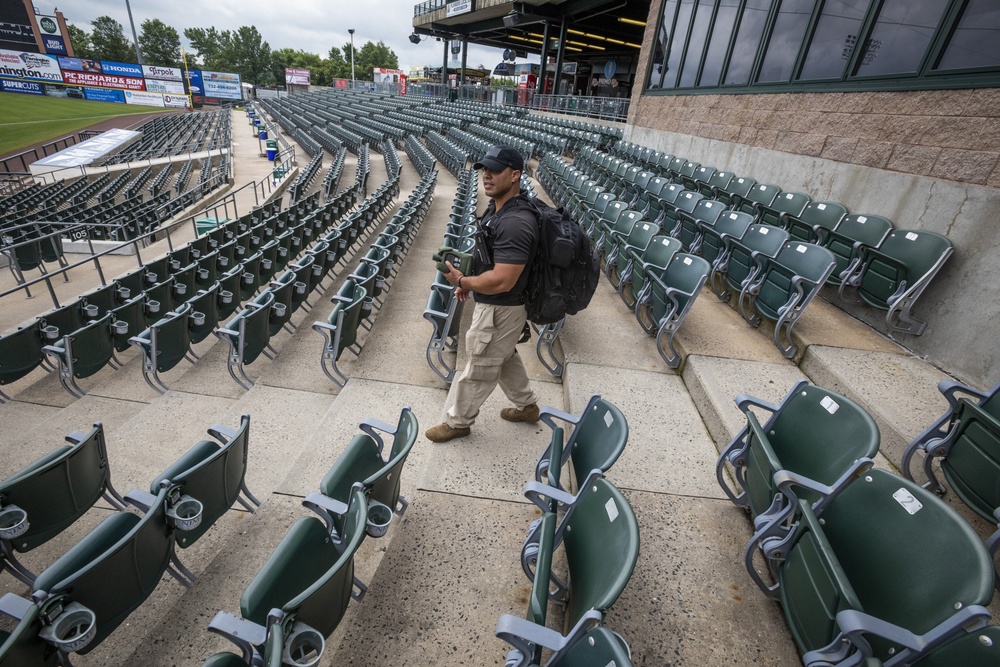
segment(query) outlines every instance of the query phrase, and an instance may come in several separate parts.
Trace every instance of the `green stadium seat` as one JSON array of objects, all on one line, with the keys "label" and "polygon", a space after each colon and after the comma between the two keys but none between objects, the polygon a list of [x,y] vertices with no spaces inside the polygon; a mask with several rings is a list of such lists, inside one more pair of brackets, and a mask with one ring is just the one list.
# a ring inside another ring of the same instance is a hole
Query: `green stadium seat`
[{"label": "green stadium seat", "polygon": [[710,285],[719,298],[725,301],[729,299],[731,292],[741,293],[745,284],[753,280],[758,269],[758,257],[775,257],[787,241],[788,235],[785,230],[767,225],[754,224],[748,228],[743,237],[727,236],[723,238],[724,250],[712,267]]},{"label": "green stadium seat", "polygon": [[190,304],[185,303],[175,310],[169,312],[162,318],[131,339],[130,343],[142,354],[142,373],[147,384],[159,394],[164,393],[170,389],[160,377],[159,373],[171,370],[189,354],[191,345],[190,330],[193,325],[197,326],[197,317]]},{"label": "green stadium seat", "polygon": [[878,247],[893,229],[891,221],[881,216],[854,214],[846,216],[836,228],[826,232],[822,245],[833,252],[838,265],[828,280],[829,284],[839,287],[846,273],[850,273],[858,263],[861,250],[864,246]]},{"label": "green stadium seat", "polygon": [[347,279],[333,299],[334,306],[326,320],[322,322],[314,322],[313,329],[323,337],[324,343],[321,355],[321,364],[323,371],[336,385],[343,387],[349,379],[338,369],[337,362],[345,349],[353,349],[357,344],[357,330],[361,320],[363,307],[368,297],[366,289],[351,279]]},{"label": "green stadium seat", "polygon": [[818,202],[812,201],[807,204],[800,214],[786,214],[781,217],[782,226],[789,232],[790,238],[804,242],[824,245],[829,232],[836,229],[847,214],[847,208],[836,202]]},{"label": "green stadium seat", "polygon": [[250,303],[235,316],[224,326],[216,330],[216,335],[230,346],[227,358],[227,369],[233,380],[242,387],[249,390],[254,384],[253,380],[246,374],[244,366],[253,363],[262,354],[269,357],[268,346],[270,337],[269,328],[269,317],[274,295],[268,294],[263,301]]},{"label": "green stadium seat", "polygon": [[658,352],[670,368],[677,369],[682,360],[673,343],[675,336],[706,281],[710,270],[710,265],[703,258],[685,253],[677,253],[672,256],[663,272],[655,271],[647,274],[650,288],[636,304],[635,312],[640,325],[647,332],[655,331]]},{"label": "green stadium seat", "polygon": [[[37,320],[32,323],[0,337],[0,387],[13,383],[26,376],[45,361],[44,348],[46,341],[42,320]],[[0,389],[0,405],[12,399]]]},{"label": "green stadium seat", "polygon": [[642,254],[627,252],[629,262],[621,273],[621,279],[619,287],[619,294],[627,306],[634,310],[639,300],[645,297],[650,288],[648,277],[649,273],[658,273],[664,271],[674,253],[681,252],[681,241],[672,237],[663,235],[659,235],[653,238]]},{"label": "green stadium seat", "polygon": [[[536,481],[545,483],[548,479],[553,455],[559,456],[559,473],[553,476],[554,481],[562,480],[564,475],[561,470],[572,461],[573,480],[575,488],[581,488],[593,469],[599,470],[602,474],[607,472],[620,456],[628,441],[629,429],[627,420],[619,408],[597,394],[592,394],[579,417],[546,405],[539,410],[539,419],[551,429],[550,443],[539,459],[535,472]],[[565,430],[570,427],[571,431],[563,444]],[[566,490],[567,485],[559,482],[559,488]],[[567,426],[557,425],[557,420]]]},{"label": "green stadium seat", "polygon": [[75,331],[67,334],[50,344],[43,347],[44,352],[56,362],[59,380],[64,389],[75,398],[81,398],[86,392],[76,384],[76,380],[92,376],[110,363],[114,356],[115,348],[112,325],[114,315],[110,312],[101,318],[94,320]]},{"label": "green stadium seat", "polygon": [[0,599],[0,614],[17,621],[17,625],[9,632],[0,630],[0,667],[56,667],[59,663],[59,655],[55,648],[45,642],[38,636],[43,626],[38,605],[11,593],[5,593]]}]

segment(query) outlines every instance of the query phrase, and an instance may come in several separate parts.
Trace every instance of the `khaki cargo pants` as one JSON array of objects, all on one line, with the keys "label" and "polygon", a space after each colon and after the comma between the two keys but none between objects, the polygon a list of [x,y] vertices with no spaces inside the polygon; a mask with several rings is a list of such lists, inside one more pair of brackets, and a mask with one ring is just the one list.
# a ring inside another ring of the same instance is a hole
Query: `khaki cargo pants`
[{"label": "khaki cargo pants", "polygon": [[512,403],[519,409],[537,402],[537,397],[532,390],[522,361],[515,347],[526,320],[526,313],[523,306],[504,306],[476,303],[471,326],[466,335],[467,365],[452,386],[449,394],[445,420],[453,428],[469,427],[473,424],[483,404],[498,384]]}]

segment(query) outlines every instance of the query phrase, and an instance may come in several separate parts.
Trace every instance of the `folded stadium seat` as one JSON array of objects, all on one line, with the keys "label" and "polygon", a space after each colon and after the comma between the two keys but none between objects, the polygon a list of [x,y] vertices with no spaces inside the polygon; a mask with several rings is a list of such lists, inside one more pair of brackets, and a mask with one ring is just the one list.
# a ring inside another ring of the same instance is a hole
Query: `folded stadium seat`
[{"label": "folded stadium seat", "polygon": [[86,654],[98,646],[138,607],[149,597],[165,572],[174,573],[169,566],[173,531],[166,514],[167,489],[162,489],[143,516],[125,511],[115,512],[99,524],[39,575],[34,581],[32,598],[39,607],[45,626],[39,635],[59,648],[61,664],[68,664],[70,652]]},{"label": "folded stadium seat", "polygon": [[[685,190],[681,184],[671,182],[657,192],[652,190],[648,191],[648,210],[643,212],[644,217],[651,220],[667,232],[671,230],[672,226],[665,222],[668,209]],[[643,204],[647,200],[641,195],[639,205]],[[655,189],[655,179],[649,185]]]},{"label": "folded stadium seat", "polygon": [[334,306],[325,322],[314,322],[313,329],[323,337],[324,345],[321,354],[321,365],[324,373],[338,386],[343,387],[349,379],[337,368],[337,362],[345,349],[350,349],[358,355],[360,348],[356,351],[352,348],[357,345],[357,331],[362,315],[362,311],[366,301],[370,304],[370,298],[365,288],[355,282],[353,278],[348,278],[337,293],[332,299]]},{"label": "folded stadium seat", "polygon": [[723,237],[724,250],[712,267],[710,286],[721,300],[728,301],[732,292],[741,293],[745,283],[752,281],[758,268],[757,258],[762,256],[775,257],[787,241],[788,235],[785,230],[767,225],[755,224],[749,227],[743,237],[739,239],[733,236]]},{"label": "folded stadium seat", "polygon": [[267,350],[270,337],[269,330],[269,317],[274,295],[268,294],[263,301],[248,303],[246,307],[238,312],[226,325],[215,332],[218,337],[228,343],[227,368],[230,375],[241,387],[248,390],[255,384],[244,371],[244,366],[253,363],[261,354],[270,357]]},{"label": "folded stadium seat", "polygon": [[87,393],[76,384],[76,380],[92,376],[110,363],[115,369],[117,365],[112,362],[115,350],[113,334],[113,314],[109,312],[104,317],[93,320],[76,331],[63,335],[55,341],[43,347],[43,351],[56,362],[59,380],[64,389],[74,397],[79,398]]},{"label": "folded stadium seat", "polygon": [[196,261],[199,260],[210,251],[209,237],[205,235],[201,235],[196,237],[188,243],[189,250],[191,259]]},{"label": "folded stadium seat", "polygon": [[230,241],[221,244],[215,249],[218,254],[218,259],[217,270],[220,274],[230,270],[238,263],[236,259],[236,250],[237,246],[235,241]]},{"label": "folded stadium seat", "polygon": [[892,221],[882,216],[859,214],[850,214],[845,216],[836,228],[824,231],[822,244],[833,252],[838,265],[828,280],[829,285],[839,286],[849,269],[853,270],[860,260],[861,249],[866,246],[878,248],[893,229]]},{"label": "folded stadium seat", "polygon": [[[127,299],[122,299],[122,292],[117,283],[113,281],[107,284],[80,295],[80,301],[85,313],[92,317],[99,317],[119,306]],[[87,307],[92,307],[89,312]]]},{"label": "folded stadium seat", "polygon": [[714,171],[711,176],[707,181],[699,181],[697,189],[707,198],[721,200],[718,195],[720,191],[725,191],[729,186],[735,176],[732,172],[720,171]]},{"label": "folded stadium seat", "polygon": [[288,280],[288,273],[292,274],[295,285],[292,295],[292,307],[295,312],[304,304],[312,306],[308,301],[310,280],[313,276],[314,272],[313,265],[313,257],[308,254],[292,265],[278,280],[282,281]]},{"label": "folded stadium seat", "polygon": [[809,194],[793,192],[780,192],[769,205],[761,203],[758,207],[760,212],[758,223],[787,228],[788,226],[785,221],[787,217],[800,215],[811,201]]},{"label": "folded stadium seat", "polygon": [[737,210],[748,213],[754,216],[756,224],[761,222],[764,211],[764,207],[770,206],[775,200],[781,192],[779,186],[759,183],[755,183],[744,196],[741,197],[738,204],[734,208]]},{"label": "folded stadium seat", "polygon": [[244,414],[237,430],[216,423],[207,431],[214,440],[200,440],[151,482],[149,495],[135,489],[127,496],[148,506],[155,502],[162,489],[167,489],[166,503],[168,517],[174,518],[174,534],[170,557],[173,568],[184,576],[183,584],[190,585],[196,577],[181,564],[173,550],[175,545],[183,549],[190,547],[224,514],[237,502],[247,511],[253,513],[260,503],[247,488],[245,482],[248,454],[250,415]]},{"label": "folded stadium seat", "polygon": [[[85,317],[84,304],[80,297],[75,300],[42,314],[38,318],[42,323],[47,338],[51,340],[64,336],[83,327],[87,321],[97,316],[96,311],[92,317]],[[55,327],[49,330],[48,327]]]},{"label": "folded stadium seat", "polygon": [[157,259],[143,265],[145,283],[146,287],[166,281],[172,274],[169,257],[165,255]]},{"label": "folded stadium seat", "polygon": [[[565,656],[594,627],[602,624],[605,614],[618,598],[629,581],[638,557],[639,537],[638,525],[632,508],[618,489],[596,471],[591,472],[578,494],[574,496],[546,483],[528,482],[524,493],[543,510],[543,517],[533,524],[522,550],[522,567],[533,581],[526,618],[505,614],[497,622],[496,635],[514,647],[507,655],[506,666],[523,667],[540,664],[542,649],[553,651],[547,665],[564,664]],[[564,627],[568,628],[567,635],[546,627],[549,598],[565,603]],[[563,582],[551,572],[553,552],[562,546],[569,573],[568,582]],[[556,502],[566,507],[561,516],[556,513]],[[557,474],[558,470],[551,468],[549,474]]]},{"label": "folded stadium seat", "polygon": [[834,269],[835,261],[832,253],[825,248],[814,244],[791,241],[784,244],[775,257],[771,258],[763,255],[756,255],[757,266],[751,279],[745,282],[738,299],[738,307],[745,320],[753,326],[759,326],[762,317],[775,323],[773,337],[775,344],[785,357],[793,359],[798,349],[790,335],[794,326]]},{"label": "folded stadium seat", "polygon": [[[44,326],[40,319],[32,323],[0,337],[0,387],[17,381],[26,376],[45,361],[44,347],[47,341],[45,334],[43,330]],[[12,398],[0,390],[0,404],[8,402]]]},{"label": "folded stadium seat", "polygon": [[[733,503],[748,510],[756,531],[744,553],[747,564],[752,563],[754,548],[763,540],[770,525],[785,528],[782,523],[794,510],[797,497],[811,503],[852,482],[872,466],[880,443],[880,431],[869,413],[853,401],[839,394],[802,380],[794,385],[779,404],[775,405],[745,394],[738,395],[735,399],[738,408],[746,415],[747,423],[721,453],[716,462],[716,475],[721,488]],[[732,474],[739,488],[734,490],[726,479],[726,463],[732,467]],[[753,409],[768,411],[770,415],[762,427]],[[763,588],[767,588],[749,564],[750,576]]]},{"label": "folded stadium seat", "polygon": [[707,183],[710,181],[716,170],[714,166],[708,166],[700,165],[689,175],[681,175],[681,181],[686,189],[696,191],[705,196],[705,192],[702,192],[702,188],[707,187]]},{"label": "folded stadium seat", "polygon": [[315,664],[323,654],[325,643],[342,619],[351,599],[362,601],[366,589],[354,576],[354,556],[365,534],[367,518],[367,504],[363,488],[359,485],[353,489],[347,507],[338,519],[338,531],[314,517],[302,517],[295,522],[244,591],[240,601],[241,618],[222,611],[218,612],[209,625],[209,631],[222,635],[240,647],[242,658],[230,653],[216,654],[208,659],[202,666],[248,665]]},{"label": "folded stadium seat", "polygon": [[288,325],[294,312],[292,307],[293,296],[296,286],[293,273],[289,272],[283,275],[284,281],[275,281],[265,289],[254,300],[256,304],[261,304],[268,300],[268,295],[273,296],[273,302],[269,316],[269,336],[273,337]]},{"label": "folded stadium seat", "polygon": [[240,286],[243,279],[242,265],[237,263],[227,272],[222,273],[219,278],[219,288],[218,315],[220,321],[238,310],[242,301],[240,294]]},{"label": "folded stadium seat", "polygon": [[112,486],[102,423],[96,423],[88,433],[74,432],[66,436],[67,445],[63,445],[9,476],[0,485],[0,516],[5,527],[0,532],[2,568],[30,586],[36,577],[16,559],[15,552],[25,553],[47,542],[75,522],[101,498],[117,509],[124,509],[124,500]]},{"label": "folded stadium seat", "polygon": [[587,212],[594,209],[599,196],[605,192],[605,188],[597,184],[596,181],[587,181],[581,197],[570,209],[571,216],[581,224],[585,224]]},{"label": "folded stadium seat", "polygon": [[[419,424],[410,407],[404,407],[395,426],[373,419],[365,419],[359,426],[363,433],[353,438],[321,481],[318,492],[310,492],[303,501],[303,505],[317,513],[327,525],[340,526],[336,516],[342,515],[356,484],[362,484],[368,503],[368,536],[379,538],[386,533],[393,514],[402,517],[410,503],[400,495],[401,471],[419,433]],[[381,432],[392,437],[391,447],[387,450]]]},{"label": "folded stadium seat", "polygon": [[373,307],[382,305],[378,299],[383,292],[386,278],[384,271],[385,264],[388,260],[388,252],[373,247],[366,255],[372,255],[369,261],[361,260],[354,271],[348,277],[365,289],[370,303],[370,308],[363,308],[361,325],[370,330],[371,324],[366,322],[371,316]]},{"label": "folded stadium seat", "polygon": [[188,245],[184,245],[178,247],[167,253],[168,262],[172,272],[175,272],[182,267],[189,265],[192,261],[191,252]]},{"label": "folded stadium seat", "polygon": [[648,332],[655,331],[658,352],[670,368],[676,369],[682,361],[673,344],[674,337],[705,283],[711,267],[703,258],[685,253],[675,253],[663,271],[648,271],[647,276],[649,288],[637,302],[635,308],[636,316],[643,329]]},{"label": "folded stadium seat", "polygon": [[933,232],[900,229],[891,231],[878,248],[867,246],[861,247],[857,263],[844,272],[838,294],[844,302],[857,303],[863,302],[880,310],[886,311],[886,322],[890,330],[921,336],[927,323],[912,316],[911,308],[953,252],[953,245],[947,237]]},{"label": "folded stadium seat", "polygon": [[275,239],[278,244],[278,249],[276,257],[276,275],[285,269],[293,258],[292,245],[292,232],[289,230],[285,230],[278,234]]},{"label": "folded stadium seat", "polygon": [[663,235],[656,235],[641,253],[626,250],[628,258],[626,266],[621,272],[621,277],[619,287],[619,294],[627,306],[634,310],[639,299],[644,297],[649,288],[648,274],[664,270],[674,254],[681,251],[681,242],[675,238]]},{"label": "folded stadium seat", "polygon": [[59,655],[57,650],[38,636],[42,628],[39,606],[12,593],[6,593],[0,599],[0,614],[17,621],[17,625],[10,632],[0,631],[0,665],[14,667],[26,666],[55,667],[59,664]]},{"label": "folded stadium seat", "polygon": [[[599,228],[599,223],[602,219],[607,208],[617,201],[613,194],[605,191],[600,193],[597,197],[593,205],[589,207],[582,203],[581,206],[584,210],[582,217],[578,220],[591,240],[594,242],[600,233]],[[623,210],[629,208],[624,202],[621,202]]]},{"label": "folded stadium seat", "polygon": [[601,221],[601,234],[595,248],[600,260],[600,268],[607,276],[610,266],[607,260],[616,247],[619,240],[624,239],[635,225],[643,221],[642,213],[626,209],[623,202],[615,202],[606,209]]},{"label": "folded stadium seat", "polygon": [[[660,232],[660,228],[654,224],[639,219],[623,236],[613,230],[610,236],[612,247],[606,258],[606,274],[612,285],[616,290],[620,290],[622,279],[630,268],[631,263],[645,252],[653,238]],[[626,216],[622,216],[619,221],[624,220]]]},{"label": "folded stadium seat", "polygon": [[684,167],[688,162],[686,158],[678,156],[673,156],[672,158],[666,166],[666,170],[671,180],[680,184],[679,176]]},{"label": "folded stadium seat", "polygon": [[703,198],[699,192],[685,190],[676,197],[673,202],[663,204],[663,214],[658,218],[661,229],[667,234],[679,238],[682,227],[678,216],[682,213],[692,213],[694,209]]},{"label": "folded stadium seat", "polygon": [[204,317],[203,313],[195,313],[190,304],[184,303],[131,339],[130,343],[141,353],[143,360],[142,371],[145,382],[159,394],[164,393],[170,389],[159,376],[159,372],[165,372],[174,368],[180,361],[188,356],[191,344],[190,331],[191,326]]},{"label": "folded stadium seat", "polygon": [[425,354],[428,364],[432,371],[446,382],[451,384],[456,371],[455,364],[444,357],[446,352],[457,353],[462,312],[464,303],[455,298],[455,288],[446,281],[439,271],[431,287],[427,303],[422,316],[431,323],[432,329]]},{"label": "folded stadium seat", "polygon": [[750,191],[756,184],[756,180],[750,177],[737,177],[729,181],[728,187],[722,188],[717,188],[714,194],[714,198],[721,201],[733,210],[738,210],[743,198],[747,196]]},{"label": "folded stadium seat", "polygon": [[[618,407],[596,394],[592,394],[579,417],[546,405],[539,410],[539,419],[551,429],[550,443],[540,457],[535,469],[535,480],[547,484],[553,455],[559,456],[559,472],[551,478],[564,490],[569,486],[581,488],[593,469],[600,470],[602,474],[607,472],[620,456],[627,444],[629,431],[627,420]],[[562,481],[567,475],[561,470],[572,461],[572,486]],[[572,427],[564,443],[564,432]],[[567,425],[563,426],[556,424],[557,420]]]},{"label": "folded stadium seat", "polygon": [[279,247],[278,241],[273,239],[262,245],[260,251],[261,255],[260,272],[260,284],[265,285],[275,274],[278,269],[277,258]]},{"label": "folded stadium seat", "polygon": [[698,221],[699,232],[695,242],[697,247],[692,254],[699,254],[711,264],[714,272],[716,264],[722,256],[725,248],[724,239],[729,235],[741,240],[753,222],[753,217],[742,212],[727,210],[717,218],[713,224],[709,224],[705,221]]},{"label": "folded stadium seat", "polygon": [[144,293],[144,308],[145,326],[149,326],[158,320],[165,313],[173,309],[174,299],[173,277],[169,277],[162,282],[157,283],[147,288]]},{"label": "folded stadium seat", "polygon": [[263,257],[261,251],[257,251],[242,261],[241,269],[242,273],[239,292],[241,300],[246,301],[258,291],[262,283],[261,276],[261,262]]},{"label": "folded stadium seat", "polygon": [[694,254],[699,254],[701,242],[701,226],[706,225],[710,226],[715,224],[716,220],[726,211],[725,205],[716,200],[700,198],[691,211],[679,208],[676,212],[677,223],[670,235],[679,238],[685,251]]},{"label": "folded stadium seat", "polygon": [[777,583],[769,592],[779,600],[805,666],[859,663],[867,654],[888,664],[912,664],[935,645],[985,626],[991,616],[987,608],[994,590],[994,570],[985,547],[969,526],[948,505],[917,484],[880,469],[873,469],[817,504],[799,498],[788,534],[766,551]]},{"label": "folded stadium seat", "polygon": [[[939,467],[947,484],[964,503],[990,523],[997,524],[1000,519],[1000,404],[1000,383],[986,393],[954,381],[944,380],[937,386],[950,405],[944,414],[929,426],[908,445],[902,457],[901,470],[908,479],[915,481],[912,470],[913,458],[920,451],[923,456],[924,487],[940,495],[947,490],[935,472]],[[991,556],[1000,548],[1000,524],[997,530],[986,540]]]},{"label": "folded stadium seat", "polygon": [[[217,326],[219,321],[220,291],[220,283],[216,282],[205,289],[201,289],[184,304],[191,307],[191,316],[188,321],[190,341],[191,345],[196,345],[209,336]],[[196,361],[199,357],[190,349],[188,358]]]},{"label": "folded stadium seat", "polygon": [[836,202],[817,202],[813,201],[808,203],[800,214],[785,214],[781,216],[781,224],[789,233],[790,239],[823,245],[829,232],[836,229],[847,214],[847,208]]},{"label": "folded stadium seat", "polygon": [[174,291],[173,300],[173,304],[177,305],[185,301],[195,294],[197,288],[196,283],[198,266],[193,263],[175,271],[172,273]]},{"label": "folded stadium seat", "polygon": [[116,278],[115,281],[118,285],[121,292],[121,297],[123,301],[135,298],[143,293],[147,286],[146,282],[144,269],[140,267]]}]

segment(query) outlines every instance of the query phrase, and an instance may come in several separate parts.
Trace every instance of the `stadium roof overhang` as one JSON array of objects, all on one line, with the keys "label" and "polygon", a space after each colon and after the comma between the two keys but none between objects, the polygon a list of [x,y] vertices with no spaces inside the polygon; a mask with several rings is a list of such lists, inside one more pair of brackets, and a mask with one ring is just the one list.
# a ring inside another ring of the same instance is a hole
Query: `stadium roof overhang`
[{"label": "stadium roof overhang", "polygon": [[[495,0],[476,0],[444,3],[432,1],[416,5],[413,25],[415,34],[450,39],[466,39],[471,43],[526,53],[541,54],[546,25],[550,42],[549,56],[556,56],[554,46],[564,20],[566,28],[564,59],[569,60],[597,59],[636,55],[640,50],[651,0],[582,0],[507,2]],[[454,15],[457,4],[471,10]]]}]

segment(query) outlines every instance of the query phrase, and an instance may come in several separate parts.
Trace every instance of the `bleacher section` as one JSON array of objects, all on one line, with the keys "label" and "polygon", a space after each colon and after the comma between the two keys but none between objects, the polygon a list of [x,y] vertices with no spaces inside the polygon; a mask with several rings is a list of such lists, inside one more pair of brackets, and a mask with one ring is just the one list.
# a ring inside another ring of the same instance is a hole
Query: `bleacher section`
[{"label": "bleacher section", "polygon": [[[4,567],[0,612],[12,618],[0,656],[29,656],[17,664],[57,664],[60,650],[77,665],[242,665],[297,660],[302,664],[468,664],[567,667],[691,664],[994,664],[997,660],[992,552],[996,550],[995,448],[997,387],[985,392],[958,383],[836,308],[837,298],[860,299],[912,336],[937,313],[917,298],[954,250],[931,235],[809,195],[622,141],[618,129],[476,103],[327,90],[259,102],[299,160],[278,193],[227,219],[217,217],[109,262],[108,278],[82,265],[50,284],[60,306],[48,310],[16,293],[2,304],[0,438],[0,536]],[[461,340],[470,316],[430,258],[444,247],[468,251],[486,202],[470,162],[506,128],[530,160],[521,190],[570,210],[600,250],[605,277],[587,310],[534,333],[535,355],[520,351],[542,408],[539,425],[503,422],[503,392],[493,392],[468,437],[434,446],[418,426],[439,421],[450,381],[468,357]],[[8,200],[22,217],[36,198],[66,211],[74,197],[113,201],[152,183],[172,187],[182,175],[180,166],[159,177],[157,169],[25,189]],[[89,489],[64,509],[55,480],[85,462]],[[227,166],[216,157],[187,163],[189,184]],[[203,125],[177,130],[194,142]],[[256,145],[235,162],[257,160]]]}]

